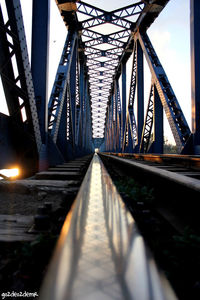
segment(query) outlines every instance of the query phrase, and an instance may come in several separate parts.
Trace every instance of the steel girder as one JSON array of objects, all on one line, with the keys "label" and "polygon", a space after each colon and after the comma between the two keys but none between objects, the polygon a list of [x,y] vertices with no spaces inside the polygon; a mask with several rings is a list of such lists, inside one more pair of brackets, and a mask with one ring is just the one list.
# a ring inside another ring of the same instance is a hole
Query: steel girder
[{"label": "steel girder", "polygon": [[[116,132],[120,132],[119,139],[119,147],[118,151],[126,151],[126,150],[138,152],[148,151],[148,146],[150,139],[154,119],[154,131],[153,135],[154,143],[154,151],[162,151],[161,143],[163,142],[162,135],[158,129],[157,121],[163,123],[162,117],[158,118],[157,109],[162,116],[162,109],[158,109],[160,100],[164,109],[177,145],[179,152],[183,150],[190,136],[190,130],[165,73],[146,33],[146,30],[162,10],[168,1],[159,2],[155,0],[149,3],[137,2],[130,6],[109,12],[90,5],[81,1],[77,2],[77,11],[72,27],[75,27],[81,34],[89,77],[89,91],[91,96],[92,118],[93,138],[105,138],[105,147],[107,151],[116,150],[118,136]],[[152,76],[154,91],[154,101],[149,103],[147,110],[147,116],[144,121],[144,91],[143,58],[144,54],[148,63]],[[126,64],[133,51],[133,65],[128,110],[126,103]],[[115,80],[119,80],[120,75],[122,75],[121,112],[116,109],[116,87]],[[135,94],[137,94],[137,125],[134,110],[134,102]],[[110,24],[113,28],[107,35],[105,24]],[[80,18],[80,16],[84,19],[76,25],[75,20]],[[65,21],[70,27],[70,23],[66,16]],[[131,21],[129,17],[135,17],[135,22]],[[66,12],[61,11],[63,17]],[[146,129],[149,124],[149,130]]]},{"label": "steel girder", "polygon": [[194,151],[196,154],[200,154],[200,86],[199,82],[200,78],[200,29],[199,31],[200,23],[200,2],[197,0],[191,0],[190,3],[190,7],[191,11],[190,15],[191,35],[191,80],[192,86],[191,84],[192,106],[192,129],[193,139]]},{"label": "steel girder", "polygon": [[[37,73],[40,69],[36,67],[37,55],[35,50],[35,58],[32,58],[32,74],[28,58],[23,22],[19,0],[5,0],[8,14],[8,20],[4,21],[4,17],[0,11],[0,67],[0,71],[6,99],[11,119],[21,127],[35,146],[39,156],[43,145],[47,148],[53,143],[56,151],[66,157],[66,153],[80,154],[93,150],[92,138],[104,138],[103,148],[109,151],[127,151],[131,152],[148,151],[162,152],[163,130],[162,114],[164,109],[180,153],[185,149],[191,134],[183,114],[165,73],[146,33],[147,29],[167,4],[168,0],[136,1],[131,5],[109,12],[95,7],[81,1],[56,1],[64,21],[68,28],[68,34],[49,103],[48,116],[48,133],[46,128],[47,120],[45,120],[47,113],[45,95],[47,84],[41,84],[41,91],[37,85]],[[144,121],[144,99],[143,56],[146,57],[152,76],[153,96],[147,110],[147,116]],[[199,8],[195,0],[191,0],[191,9],[194,19],[191,42],[194,50],[192,70],[194,80],[198,81],[197,70],[198,35],[195,30],[198,25],[197,18]],[[48,54],[48,12],[44,15],[46,23],[43,34],[44,46],[39,46],[37,34],[32,46],[38,44],[38,51],[44,51],[41,60],[41,64],[44,68],[42,79],[46,82]],[[194,146],[199,146],[198,88],[198,84],[195,84],[193,105],[195,113],[193,125]],[[129,97],[127,100],[126,89],[126,63],[133,53],[133,63]],[[153,129],[153,143],[151,147],[147,147],[151,136],[152,127]],[[42,19],[41,14],[35,18],[33,29],[37,27],[37,18]],[[134,106],[136,95],[138,112],[136,114]],[[44,7],[49,5],[49,0],[45,0]],[[122,87],[119,81],[122,74]],[[40,104],[35,98],[42,99]]]},{"label": "steel girder", "polygon": [[[86,66],[84,62],[84,57],[79,54],[81,50],[80,49],[78,32],[69,30],[58,68],[49,103],[49,112],[48,131],[54,143],[57,144],[64,157],[68,157],[72,155],[77,155],[79,150],[83,153],[90,152],[93,148],[92,141],[91,118],[91,114],[90,107],[91,107],[87,74],[86,73]],[[69,148],[71,153],[67,153]]]},{"label": "steel girder", "polygon": [[[133,53],[133,59],[132,74],[130,86],[129,104],[127,109],[126,128],[122,138],[123,142],[121,151],[126,152],[128,148],[132,152],[163,152],[163,114],[162,110],[164,109],[178,148],[179,153],[183,150],[189,139],[191,132],[183,114],[177,99],[174,93],[162,66],[150,41],[146,33],[141,34],[136,32],[133,36],[134,40]],[[142,56],[144,52],[152,77],[152,85],[145,120],[143,119],[144,113],[144,97],[143,93],[144,89],[143,84],[143,60]],[[137,125],[134,116],[134,102],[136,91],[137,88]],[[154,129],[152,139],[154,146],[149,145],[154,121]],[[137,143],[135,137],[136,127],[137,129]],[[162,103],[162,107],[160,109],[160,103]]]},{"label": "steel girder", "polygon": [[[164,129],[162,117],[159,118],[156,112],[159,104],[155,104],[161,100],[163,106],[178,148],[179,153],[183,150],[190,136],[190,130],[164,71],[161,65],[159,72],[155,77],[154,62],[158,58],[148,37],[145,33],[147,29],[167,3],[169,1],[164,1],[161,5],[157,0],[146,4],[138,2],[131,6],[119,9],[115,11],[109,12],[94,7],[81,2],[78,5],[78,12],[92,17],[81,22],[82,32],[89,71],[91,85],[90,89],[92,100],[93,124],[93,132],[103,132],[105,121],[107,124],[104,131],[106,142],[106,150],[110,150],[116,142],[110,142],[115,136],[113,129],[117,123],[114,117],[115,113],[111,111],[114,107],[113,102],[114,96],[113,78],[119,79],[122,74],[122,96],[121,103],[122,107],[121,122],[119,130],[120,132],[121,151],[126,151],[128,146],[129,151],[142,152],[147,152],[151,134],[151,131],[146,129],[150,121],[150,129],[152,129],[154,118],[154,132],[153,136],[154,146],[154,150],[151,146],[151,151],[162,151],[163,136],[158,129],[157,122],[162,122],[160,128]],[[158,93],[160,100],[152,102],[153,106],[148,108],[146,120],[144,120],[144,95],[143,54],[145,56],[149,65],[156,88],[154,94]],[[133,51],[134,54],[128,110],[126,108],[126,63]],[[123,29],[118,32],[114,32],[110,35],[104,34],[98,31],[98,27],[106,23],[119,26]],[[137,125],[134,110],[134,101],[136,88],[137,90]],[[125,19],[138,13],[139,11],[139,16],[135,23],[130,24],[130,20]],[[98,102],[105,102],[104,109],[109,106],[107,110],[106,121],[103,117],[105,113]],[[98,119],[102,118],[101,127],[97,121],[97,128],[94,121]],[[105,98],[101,99],[102,93],[98,93],[98,89],[105,91],[103,94]],[[159,90],[158,81],[162,82],[162,86]],[[105,43],[108,47],[114,47],[110,49],[104,49]],[[132,31],[127,42],[124,41]],[[106,91],[110,87],[109,97]],[[152,110],[152,116],[149,120],[149,115]],[[99,75],[95,74],[100,70]],[[162,109],[159,114],[162,115]],[[145,143],[145,150],[143,148]]]},{"label": "steel girder", "polygon": [[[49,4],[49,0],[45,0],[39,4],[38,0],[33,0],[33,21],[32,44],[32,69],[30,66],[27,48],[20,1],[5,0],[7,13],[3,15],[1,8],[0,11],[0,72],[6,100],[10,116],[6,118],[1,115],[2,123],[1,128],[4,132],[0,133],[7,135],[6,143],[10,148],[7,152],[12,153],[13,159],[9,153],[7,161],[0,162],[0,164],[4,164],[14,161],[18,162],[33,171],[37,171],[37,167],[45,169],[49,164],[54,164],[62,162],[66,159],[93,151],[91,120],[91,108],[88,78],[84,56],[80,49],[82,46],[80,45],[77,31],[73,31],[69,30],[69,34],[64,49],[49,104],[49,116],[48,114],[46,94],[47,89],[48,59]],[[42,6],[41,13],[38,13],[38,5]],[[42,25],[42,31],[39,29]],[[48,8],[46,12],[44,8]]]},{"label": "steel girder", "polygon": [[151,136],[152,129],[153,125],[154,109],[154,100],[153,98],[154,94],[153,85],[151,85],[149,99],[146,114],[145,121],[143,129],[142,136],[140,144],[140,152],[144,152],[146,153],[148,152]]},{"label": "steel girder", "polygon": [[[162,109],[160,102],[161,101],[164,108],[177,144],[180,152],[184,148],[190,136],[190,132],[189,128],[162,67],[162,71],[158,74],[160,82],[162,81],[162,96],[158,85],[158,81],[154,71],[149,64],[153,80],[153,102],[149,102],[154,106],[148,106],[146,119],[144,121],[144,90],[143,57],[145,55],[148,62],[154,63],[155,57],[158,59],[154,50],[145,32],[162,10],[168,2],[168,0],[159,1],[155,0],[151,1],[137,1],[133,4],[110,12],[101,9],[88,4],[82,1],[73,1],[73,3],[78,2],[73,10],[73,17],[69,15],[69,9],[61,9],[61,1],[58,1],[58,5],[65,22],[69,28],[76,28],[81,34],[89,79],[89,92],[91,96],[92,122],[93,138],[104,138],[104,146],[107,151],[132,151],[139,152],[143,151],[144,144],[147,145],[151,136],[151,130],[147,130],[147,124],[150,124],[150,129],[154,128],[153,137],[153,141],[154,147],[150,147],[152,151],[162,151],[163,134],[160,128],[163,130]],[[126,89],[126,63],[133,52],[133,64],[128,109],[126,104],[127,100]],[[119,95],[119,79],[122,74],[122,88],[120,100],[116,100]],[[137,119],[135,115],[134,103],[135,95],[137,95]],[[165,94],[165,101],[161,98]],[[166,99],[172,96],[173,100]],[[146,145],[144,150],[147,151]],[[62,1],[68,3],[69,1]]]},{"label": "steel girder", "polygon": [[[117,67],[134,24],[133,20],[137,19],[145,5],[142,1],[135,1],[132,5],[109,12],[95,7],[81,1],[77,2],[77,11],[78,19],[84,16],[85,20],[81,21],[79,27],[82,28],[81,35],[82,40],[84,43],[84,51],[86,56],[89,76],[91,101],[92,105],[92,118],[93,138],[103,138],[105,127],[107,107],[113,86],[113,77],[115,76]],[[122,91],[124,101],[123,102],[125,107],[125,87]],[[110,30],[106,34],[106,25],[110,24]],[[124,87],[126,83],[125,74],[124,71]],[[125,112],[121,120],[126,119]],[[111,133],[107,135],[110,136]]]},{"label": "steel girder", "polygon": [[[64,48],[62,53],[55,80],[53,88],[51,93],[48,110],[49,110],[48,116],[49,118],[48,125],[48,129],[53,140],[56,144],[58,135],[61,119],[63,106],[65,101],[69,102],[70,93],[71,93],[70,87],[70,77],[71,65],[72,69],[75,81],[76,81],[76,72],[74,72],[74,65],[76,66],[73,61],[73,65],[72,67],[73,56],[76,52],[77,37],[77,33],[72,33],[68,33]],[[66,138],[69,138],[69,122],[66,121],[67,129]],[[66,118],[70,118],[69,112]],[[74,116],[74,110],[73,112],[73,118]]]},{"label": "steel girder", "polygon": [[[28,54],[21,7],[19,0],[5,0],[5,6],[6,12],[4,15],[0,5],[0,73],[6,101],[9,113],[9,117],[1,116],[2,121],[7,119],[5,128],[1,128],[1,134],[6,136],[5,137],[8,142],[9,140],[7,152],[12,152],[14,157],[15,164],[19,164],[23,169],[24,174],[29,174],[37,169],[38,157],[41,150],[42,142],[40,127],[37,109],[36,105],[34,88]],[[6,166],[14,159],[8,158],[0,162],[1,165]],[[1,149],[4,144],[0,144]]]},{"label": "steel girder", "polygon": [[191,133],[189,127],[179,104],[162,66],[149,39],[147,34],[139,34],[138,38],[140,42],[151,71],[158,93],[164,109],[176,143],[179,152],[181,152],[186,144],[187,141]]},{"label": "steel girder", "polygon": [[23,20],[20,2],[19,0],[6,0],[6,5],[8,16],[8,21],[4,24],[2,10],[0,14],[1,30],[0,40],[1,46],[0,53],[1,51],[1,66],[0,71],[10,116],[14,117],[15,121],[21,123],[25,123],[28,127],[29,132],[35,140],[39,152],[41,145],[41,137],[38,118],[31,72],[28,55],[26,40],[24,29]]},{"label": "steel girder", "polygon": [[47,130],[48,94],[48,69],[49,61],[48,63],[49,43],[50,19],[50,0],[43,0],[42,2],[39,0],[33,0],[33,5],[32,16],[33,14],[32,23],[32,30],[31,69],[33,78],[33,82],[35,93],[36,102],[38,114],[40,125],[41,134],[43,145],[48,141],[46,141],[47,135]]}]

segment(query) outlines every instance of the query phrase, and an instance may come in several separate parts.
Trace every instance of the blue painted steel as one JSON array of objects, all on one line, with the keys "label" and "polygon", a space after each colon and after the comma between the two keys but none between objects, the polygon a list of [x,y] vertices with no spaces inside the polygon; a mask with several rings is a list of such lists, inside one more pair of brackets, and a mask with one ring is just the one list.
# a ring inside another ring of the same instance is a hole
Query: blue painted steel
[{"label": "blue painted steel", "polygon": [[69,158],[66,146],[67,134],[67,106],[69,101],[69,97],[68,99],[66,94],[65,96],[65,102],[64,100],[61,116],[60,123],[59,127],[57,140],[55,144],[57,144],[61,152],[65,159],[66,160],[70,159],[71,157]]},{"label": "blue painted steel", "polygon": [[33,0],[33,8],[32,15],[33,13],[32,26],[32,40],[31,65],[33,80],[35,94],[39,119],[42,142],[46,144],[48,113],[48,78],[49,40],[49,31],[50,23],[49,25],[50,11],[50,0],[42,0],[44,1],[37,0]]},{"label": "blue painted steel", "polygon": [[155,86],[154,84],[154,124],[154,135],[153,140],[154,138],[153,147],[153,153],[157,153],[162,154],[163,152],[164,135],[163,120],[163,108],[159,95]]},{"label": "blue painted steel", "polygon": [[40,151],[42,143],[39,125],[39,120],[37,112],[32,77],[28,53],[22,13],[20,1],[18,0],[6,0],[2,11],[0,6],[0,72],[5,96],[10,116],[5,118],[1,113],[0,119],[0,123],[2,123],[1,133],[0,152],[5,151],[5,145],[9,146],[8,147],[6,156],[1,155],[0,162],[1,165],[9,165],[14,162],[23,168],[24,176],[30,176],[37,171],[38,161],[38,155]]},{"label": "blue painted steel", "polygon": [[179,152],[181,152],[186,144],[191,133],[188,125],[180,106],[171,86],[164,70],[152,45],[146,33],[141,34],[143,35],[138,34],[138,38],[145,55],[148,64],[160,98],[164,109],[176,143]]},{"label": "blue painted steel", "polygon": [[133,131],[132,124],[133,124],[132,122],[130,113],[129,112],[128,127],[128,143],[127,152],[129,153],[133,153],[133,150],[135,146],[134,142]]},{"label": "blue painted steel", "polygon": [[137,133],[137,126],[135,118],[134,109],[135,96],[136,88],[137,67],[137,60],[136,53],[137,53],[136,44],[138,43],[134,42],[133,50],[133,54],[132,71],[130,84],[129,99],[128,110],[129,118],[128,123],[129,121],[128,128],[128,150],[130,153],[134,152],[134,149],[136,144],[138,140]]},{"label": "blue painted steel", "polygon": [[137,75],[136,79],[137,85],[137,130],[138,144],[138,148],[136,151],[140,150],[139,149],[139,146],[141,142],[142,133],[143,129],[144,119],[144,76],[143,57],[143,52],[140,44],[138,40],[137,41]]},{"label": "blue painted steel", "polygon": [[71,65],[77,37],[77,33],[69,32],[67,36],[63,51],[61,57],[56,76],[55,81],[50,98],[49,105],[49,119],[48,126],[50,134],[51,135],[54,142],[55,143],[56,143],[58,134],[64,101],[66,101],[67,86],[69,85],[69,78]]},{"label": "blue painted steel", "polygon": [[[9,95],[7,94],[8,97],[12,97],[12,94],[16,93],[13,97],[13,101],[18,101],[18,105],[17,103],[13,105],[13,109],[18,107],[18,111],[11,110],[15,115],[19,114],[23,115],[22,110],[25,109],[26,127],[26,133],[31,135],[37,148],[38,154],[42,145],[41,139],[41,135],[39,125],[39,121],[36,106],[33,85],[32,77],[29,60],[27,48],[26,38],[24,28],[21,6],[19,0],[6,0],[6,5],[9,21],[6,26],[7,28],[6,30],[12,41],[13,42],[3,41],[7,43],[7,47],[13,49],[9,58],[9,66],[10,68],[12,63],[11,74],[8,74],[7,83],[9,82],[11,90]],[[11,60],[12,56],[16,58],[16,65],[13,65]],[[17,75],[13,82],[12,82],[14,74],[14,68]],[[12,100],[8,98],[8,103],[12,105],[10,101]]]},{"label": "blue painted steel", "polygon": [[190,2],[191,14],[190,18],[191,30],[191,75],[192,87],[191,85],[192,91],[192,132],[194,135],[194,145],[196,149],[194,150],[197,151],[199,155],[200,153],[200,1],[196,0],[191,0]]},{"label": "blue painted steel", "polygon": [[[13,117],[19,125],[23,122],[22,118],[22,114],[20,112],[21,110],[18,98],[19,96],[23,99],[26,95],[22,89],[17,84],[19,79],[19,77],[17,81],[15,78],[14,71],[11,58],[15,55],[14,47],[15,49],[14,41],[8,43],[6,32],[8,31],[8,27],[6,23],[4,21],[4,17],[0,6],[0,25],[1,23],[0,30],[0,54],[1,52],[0,59],[0,73],[6,101],[8,109],[9,115]],[[12,51],[9,50],[9,46],[11,50],[12,48]]]},{"label": "blue painted steel", "polygon": [[[121,70],[121,64],[120,60],[125,46],[131,32],[130,29],[134,26],[134,22],[130,21],[130,17],[135,18],[141,13],[145,5],[143,2],[138,2],[123,8],[118,9],[112,12],[108,12],[102,9],[97,8],[81,1],[77,3],[78,14],[84,15],[85,20],[81,22],[82,31],[81,34],[84,41],[84,50],[87,60],[88,71],[90,86],[90,91],[92,106],[92,111],[93,137],[97,137],[102,138],[104,134],[106,110],[108,99],[111,95],[110,91],[112,90],[113,80],[113,76],[116,75],[116,68]],[[98,31],[98,26],[109,23],[119,28],[119,31],[113,30],[108,34],[104,34]],[[108,45],[108,49],[104,49],[106,43]],[[120,74],[117,74],[118,79]]]},{"label": "blue painted steel", "polygon": [[147,107],[145,121],[143,126],[143,130],[141,138],[140,146],[140,150],[141,154],[142,152],[147,153],[149,149],[151,137],[152,127],[153,127],[154,109],[154,102],[153,95],[154,97],[153,89],[153,85],[151,85],[149,96],[149,99]]},{"label": "blue painted steel", "polygon": [[116,139],[117,137],[117,142],[118,148],[117,146],[118,151],[116,152],[120,152],[121,151],[122,141],[121,143],[122,138],[121,131],[121,122],[122,116],[121,103],[121,99],[119,83],[117,80],[116,87],[116,91],[115,89],[116,97],[117,114],[117,132]]},{"label": "blue painted steel", "polygon": [[80,142],[80,146],[84,145],[83,144],[83,138],[82,140],[83,134],[83,111],[84,95],[84,87],[85,83],[84,66],[85,68],[84,64],[83,57],[80,61],[80,115],[79,128]]},{"label": "blue painted steel", "polygon": [[83,148],[85,148],[86,140],[87,137],[86,136],[87,120],[87,109],[86,104],[88,96],[88,83],[86,79],[87,78],[84,78],[84,82],[83,99],[83,104],[82,102],[83,108],[83,129],[82,140],[82,144]]},{"label": "blue painted steel", "polygon": [[122,116],[121,123],[122,121],[121,127],[122,137],[122,141],[125,137],[126,131],[126,116],[127,106],[126,101],[127,103],[126,98],[126,64],[124,63],[122,63]]},{"label": "blue painted steel", "polygon": [[70,69],[69,84],[69,91],[70,107],[71,113],[70,111],[71,117],[71,128],[72,132],[70,133],[72,138],[71,142],[74,148],[75,146],[76,128],[76,87],[77,83],[76,81],[77,77],[76,75],[77,67],[76,69],[77,59],[77,40],[75,45],[73,53],[72,58]]},{"label": "blue painted steel", "polygon": [[115,79],[114,84],[114,94],[113,92],[114,100],[113,98],[114,102],[114,111],[115,125],[114,123],[115,127],[115,152],[118,152],[119,150],[119,132],[118,128],[119,130],[118,123],[119,118],[118,107],[118,98],[116,90],[117,90],[117,83]]},{"label": "blue painted steel", "polygon": [[[38,152],[47,157],[48,148],[57,149],[58,159],[69,159],[69,153],[73,156],[84,154],[94,149],[92,138],[105,138],[105,142],[100,146],[108,151],[121,152],[125,151],[134,152],[145,152],[149,149],[143,149],[146,139],[150,140],[151,128],[147,132],[146,138],[142,133],[145,127],[144,120],[144,85],[143,54],[145,55],[152,75],[152,83],[154,87],[154,104],[152,98],[148,107],[150,127],[154,123],[154,142],[150,150],[161,154],[163,145],[163,108],[164,108],[179,150],[183,150],[190,136],[190,130],[165,73],[146,33],[147,28],[162,10],[168,1],[163,0],[161,5],[154,4],[143,1],[118,9],[109,12],[80,1],[57,1],[59,9],[68,28],[68,34],[57,72],[49,103],[48,120],[47,119],[48,58],[49,40],[49,16],[50,0],[33,0],[32,53],[32,75],[30,71],[20,5],[20,0],[6,0],[8,11],[9,21],[6,25],[0,12],[0,70],[9,110],[12,116],[23,126],[22,109],[25,109],[27,118],[26,125],[28,133],[34,137]],[[192,102],[194,145],[196,150],[200,144],[200,90],[199,85],[200,71],[200,45],[199,22],[200,5],[198,0],[191,0],[191,43],[192,65]],[[133,52],[133,61],[128,108],[126,91],[127,87],[126,64]],[[109,23],[114,30],[109,33],[101,33],[101,25]],[[19,73],[15,79],[12,62],[15,57]],[[137,119],[134,109],[134,103],[137,88]],[[119,80],[122,76],[122,88],[120,96]],[[78,22],[81,13],[85,18]],[[49,133],[50,142],[46,141]],[[73,3],[73,8],[68,4]]]}]

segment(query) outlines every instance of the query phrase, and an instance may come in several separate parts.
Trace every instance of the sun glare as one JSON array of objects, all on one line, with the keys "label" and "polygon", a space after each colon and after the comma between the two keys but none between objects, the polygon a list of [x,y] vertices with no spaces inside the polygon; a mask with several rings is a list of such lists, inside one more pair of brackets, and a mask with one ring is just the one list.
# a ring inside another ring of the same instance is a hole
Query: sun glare
[{"label": "sun glare", "polygon": [[[4,176],[7,177],[11,178],[15,178],[15,177],[19,176],[19,169],[17,168],[14,168],[10,169],[4,169],[0,170],[0,177],[4,178],[2,177]],[[3,176],[1,176],[2,174]]]}]

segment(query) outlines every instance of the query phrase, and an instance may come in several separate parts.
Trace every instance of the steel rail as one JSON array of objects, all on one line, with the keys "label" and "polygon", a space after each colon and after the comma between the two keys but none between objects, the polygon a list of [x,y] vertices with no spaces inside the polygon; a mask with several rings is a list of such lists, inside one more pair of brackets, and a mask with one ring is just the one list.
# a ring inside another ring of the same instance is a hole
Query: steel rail
[{"label": "steel rail", "polygon": [[[118,154],[114,155],[106,153],[99,153],[100,156],[107,168],[117,176],[121,177],[123,173],[123,178],[131,178],[143,185],[153,188],[154,194],[153,206],[155,210],[162,211],[161,215],[176,229],[182,233],[188,225],[189,226],[199,232],[200,228],[199,211],[200,179],[200,157],[172,155],[165,155],[123,154]],[[176,220],[179,220],[177,224]]]},{"label": "steel rail", "polygon": [[160,163],[167,163],[172,165],[176,164],[177,165],[185,166],[191,169],[194,169],[199,170],[200,168],[200,156],[194,155],[188,155],[168,154],[144,154],[138,153],[140,154],[134,153],[135,154],[129,153],[105,153],[108,155],[113,155],[118,157],[130,159],[134,159],[136,161],[143,162],[141,161]]},{"label": "steel rail", "polygon": [[117,299],[152,300],[177,299],[169,284],[163,275],[158,269],[138,230],[134,220],[124,204],[104,166],[100,158],[95,154],[83,182],[73,206],[66,219],[51,263],[40,292],[40,299],[57,300],[71,299],[82,300],[90,299],[101,300]]},{"label": "steel rail", "polygon": [[[177,168],[177,172],[173,171],[170,171],[170,167],[169,165],[169,170],[160,168],[159,166],[157,167],[155,166],[142,164],[141,162],[138,162],[128,159],[121,158],[111,155],[100,154],[106,157],[108,157],[114,161],[112,162],[117,162],[121,163],[124,167],[131,167],[141,171],[142,172],[146,173],[147,176],[153,176],[165,180],[165,183],[170,182],[172,182],[181,186],[185,189],[186,188],[197,192],[200,193],[200,182],[198,179],[189,177],[190,176],[186,176],[186,172],[182,172],[182,169],[180,173],[178,169]],[[198,166],[199,164],[199,158],[198,160]],[[195,163],[194,159],[192,163]]]}]

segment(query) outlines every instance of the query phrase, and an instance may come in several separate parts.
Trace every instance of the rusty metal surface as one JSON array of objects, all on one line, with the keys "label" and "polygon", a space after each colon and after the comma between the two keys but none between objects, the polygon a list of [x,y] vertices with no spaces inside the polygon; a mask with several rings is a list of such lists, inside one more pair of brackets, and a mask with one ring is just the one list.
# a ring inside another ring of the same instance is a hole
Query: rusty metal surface
[{"label": "rusty metal surface", "polygon": [[55,299],[94,300],[127,299],[142,300],[153,299],[157,300],[172,299],[176,299],[174,294],[164,276],[159,272],[151,255],[147,249],[143,239],[138,231],[134,220],[126,208],[112,181],[104,167],[99,157],[95,154],[74,204],[65,221],[55,252],[40,293],[40,299]]}]

